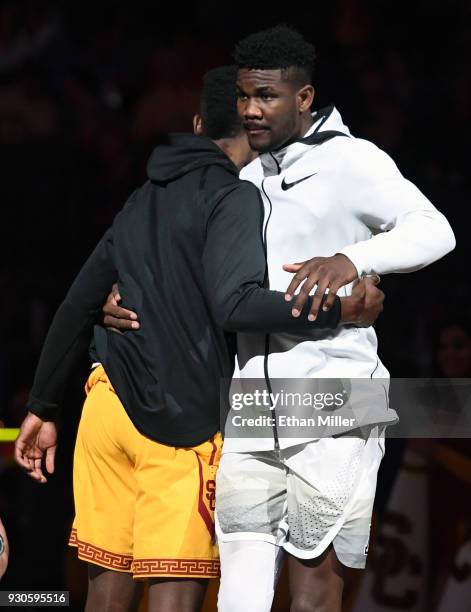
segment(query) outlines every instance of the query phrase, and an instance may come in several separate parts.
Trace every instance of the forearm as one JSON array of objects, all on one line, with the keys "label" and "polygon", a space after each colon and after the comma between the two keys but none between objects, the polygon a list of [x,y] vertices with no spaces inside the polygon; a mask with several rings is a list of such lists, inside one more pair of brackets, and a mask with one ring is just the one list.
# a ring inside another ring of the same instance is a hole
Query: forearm
[{"label": "forearm", "polygon": [[357,269],[359,276],[375,273],[380,275],[395,272],[403,273],[410,272],[420,269],[438,260],[454,248],[455,244],[455,239],[449,223],[441,213],[435,209],[414,212],[404,218],[390,231],[376,235],[370,239],[346,247],[339,251],[350,259]]},{"label": "forearm", "polygon": [[59,308],[54,318],[46,338],[37,367],[27,406],[28,410],[45,420],[54,420],[57,416],[68,380],[81,358],[86,352],[90,342],[93,326],[96,321],[95,313],[85,316],[70,303],[64,302]]},{"label": "forearm", "polygon": [[36,371],[33,385],[27,407],[30,411],[45,420],[52,420],[56,417],[68,379],[82,356],[84,355],[90,342],[92,330],[111,286],[116,279],[116,273],[110,253],[111,247],[111,232],[109,231],[103,238],[85,264],[69,290],[65,299],[57,311],[47,335]]},{"label": "forearm", "polygon": [[340,191],[339,198],[347,214],[352,214],[376,235],[371,239],[347,246],[339,252],[348,257],[356,266],[359,276],[372,273],[383,274],[394,272],[408,272],[419,269],[434,262],[454,248],[455,242],[453,233],[448,222],[416,185],[402,176],[396,165],[388,155],[370,143],[354,138],[345,149],[345,153],[339,166],[338,182]]},{"label": "forearm", "polygon": [[244,332],[262,332],[271,333],[282,332],[307,333],[314,328],[336,328],[339,324],[341,314],[340,301],[337,297],[334,305],[329,311],[325,312],[321,309],[315,321],[309,321],[307,317],[312,304],[312,297],[310,297],[299,317],[292,317],[292,304],[286,301],[283,293],[256,287],[245,291],[233,309],[227,309],[221,324],[227,331]]}]

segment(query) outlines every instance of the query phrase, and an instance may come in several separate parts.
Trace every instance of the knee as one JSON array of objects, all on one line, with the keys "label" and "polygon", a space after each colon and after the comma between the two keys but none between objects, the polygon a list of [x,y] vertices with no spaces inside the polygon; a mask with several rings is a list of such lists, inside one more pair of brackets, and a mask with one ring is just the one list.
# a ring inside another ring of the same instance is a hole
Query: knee
[{"label": "knee", "polygon": [[317,612],[322,609],[319,608],[317,598],[311,594],[301,594],[293,597],[290,607],[290,612]]},{"label": "knee", "polygon": [[111,592],[105,589],[94,589],[93,587],[88,590],[85,612],[96,612],[98,609],[101,612],[128,612],[130,603],[129,598],[121,597],[119,593]]},{"label": "knee", "polygon": [[305,593],[295,594],[292,599],[290,607],[290,612],[341,612],[341,598],[337,597],[334,593],[327,594],[321,590],[315,593]]},{"label": "knee", "polygon": [[260,612],[269,612],[274,595],[273,590],[269,591],[265,589],[250,588],[246,585],[224,584],[222,582],[218,597],[218,612],[246,612],[249,610]]},{"label": "knee", "polygon": [[274,593],[275,571],[278,549],[271,544],[263,542],[220,542],[221,566],[221,580],[218,598],[218,612],[248,612],[246,611],[266,612],[270,611]]}]

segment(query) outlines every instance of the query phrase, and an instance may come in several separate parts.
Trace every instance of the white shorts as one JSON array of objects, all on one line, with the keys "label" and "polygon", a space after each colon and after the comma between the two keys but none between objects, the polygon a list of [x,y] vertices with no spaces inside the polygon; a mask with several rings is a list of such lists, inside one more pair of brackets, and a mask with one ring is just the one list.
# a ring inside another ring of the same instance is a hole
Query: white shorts
[{"label": "white shorts", "polygon": [[374,427],[364,439],[346,436],[323,438],[279,451],[263,451],[248,453],[223,453],[217,477],[216,514],[216,533],[221,542],[240,540],[262,540],[282,547],[289,553],[301,559],[317,558],[332,543],[339,559],[344,565],[355,568],[365,568],[378,468],[384,453],[384,428]]}]

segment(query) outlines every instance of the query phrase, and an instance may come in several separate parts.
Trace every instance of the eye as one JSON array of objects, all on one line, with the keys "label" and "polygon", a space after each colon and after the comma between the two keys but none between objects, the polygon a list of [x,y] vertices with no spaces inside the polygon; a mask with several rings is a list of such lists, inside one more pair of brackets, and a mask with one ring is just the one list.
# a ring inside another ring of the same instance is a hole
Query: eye
[{"label": "eye", "polygon": [[238,92],[237,96],[238,100],[242,100],[243,101],[247,100],[247,95],[241,92]]},{"label": "eye", "polygon": [[261,97],[261,99],[265,101],[269,101],[273,99],[275,97],[271,94],[262,94]]}]

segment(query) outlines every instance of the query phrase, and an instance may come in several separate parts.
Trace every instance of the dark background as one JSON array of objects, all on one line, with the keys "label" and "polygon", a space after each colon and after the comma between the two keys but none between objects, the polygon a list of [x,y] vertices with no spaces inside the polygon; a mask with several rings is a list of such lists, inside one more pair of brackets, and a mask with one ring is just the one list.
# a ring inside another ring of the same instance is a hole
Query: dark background
[{"label": "dark background", "polygon": [[[0,1],[0,159],[2,263],[0,277],[3,297],[1,306],[0,395],[2,417],[7,427],[19,426],[25,413],[24,407],[38,355],[51,318],[81,264],[136,185],[145,180],[145,166],[149,153],[167,131],[190,131],[192,114],[197,111],[201,75],[209,68],[230,62],[233,43],[246,34],[280,22],[291,23],[317,45],[318,57],[315,109],[334,102],[354,135],[370,139],[393,157],[404,175],[412,180],[448,218],[458,239],[455,251],[428,269],[409,275],[391,275],[383,280],[387,308],[377,325],[381,357],[393,376],[423,376],[437,374],[434,338],[450,316],[469,315],[471,299],[468,267],[469,163],[471,88],[469,77],[470,53],[470,3],[465,0],[412,0],[408,2],[339,0],[320,3],[296,3],[279,10],[263,2],[266,13],[247,3],[204,1],[189,5],[148,3],[29,1]],[[71,385],[63,422],[57,472],[46,487],[36,486],[12,466],[6,449],[0,465],[0,511],[9,532],[12,547],[11,564],[1,588],[61,588],[68,574],[64,545],[73,514],[70,461],[75,427],[80,412],[87,362]],[[389,488],[385,485],[378,498],[379,510],[384,509]],[[458,485],[457,499],[470,492]],[[394,460],[388,473],[394,475]]]}]

